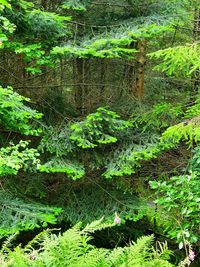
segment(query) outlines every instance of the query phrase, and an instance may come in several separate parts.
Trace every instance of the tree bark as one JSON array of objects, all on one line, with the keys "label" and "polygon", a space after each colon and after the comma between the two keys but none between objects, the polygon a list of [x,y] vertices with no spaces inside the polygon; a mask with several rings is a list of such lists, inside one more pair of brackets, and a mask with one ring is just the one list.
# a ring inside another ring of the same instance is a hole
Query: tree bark
[{"label": "tree bark", "polygon": [[87,59],[86,60],[79,58],[75,60],[75,68],[74,73],[75,77],[74,78],[77,85],[75,91],[75,101],[76,109],[78,116],[85,116],[85,115],[87,112],[87,97],[88,89],[86,85],[85,86],[86,71],[85,73]]},{"label": "tree bark", "polygon": [[[127,61],[129,62],[127,63],[131,63],[124,66],[124,71],[125,83],[127,84],[128,88],[128,92],[130,95],[134,95],[135,87],[135,68],[136,64],[135,63],[135,59]],[[136,49],[136,43],[132,42],[129,47],[131,49]]]},{"label": "tree bark", "polygon": [[[195,9],[194,22],[193,30],[194,38],[195,41],[199,41],[200,37],[200,9]],[[200,84],[200,70],[198,69],[192,78],[194,79],[193,84],[193,89],[194,95],[198,94],[198,92]]]},{"label": "tree bark", "polygon": [[100,103],[103,103],[104,102],[105,88],[105,84],[104,86],[105,82],[106,68],[106,59],[101,59],[99,60],[100,68],[100,80],[102,84],[102,86],[100,86]]},{"label": "tree bark", "polygon": [[139,40],[137,43],[138,54],[136,58],[136,75],[135,82],[134,95],[137,99],[141,100],[143,98],[144,94],[144,78],[145,72],[144,70],[146,62],[146,41],[144,40]]}]

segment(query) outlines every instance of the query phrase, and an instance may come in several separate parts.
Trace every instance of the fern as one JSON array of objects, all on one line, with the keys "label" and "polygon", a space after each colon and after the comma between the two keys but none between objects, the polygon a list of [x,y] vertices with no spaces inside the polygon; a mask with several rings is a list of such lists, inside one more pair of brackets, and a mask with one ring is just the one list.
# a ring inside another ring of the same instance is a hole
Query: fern
[{"label": "fern", "polygon": [[[152,244],[153,246],[154,237],[152,236],[145,236],[138,239],[137,242],[131,244],[130,247],[125,247],[124,249],[118,248],[113,251],[110,255],[110,259],[112,263],[113,262],[114,266],[119,266],[123,267],[127,266],[142,267],[146,267],[150,266],[154,267],[161,266],[172,267],[173,265],[168,262],[160,257],[154,258],[154,254],[152,253],[153,249]],[[165,249],[168,250],[167,246]],[[159,253],[159,250],[156,251]]]},{"label": "fern", "polygon": [[151,253],[151,247],[153,243],[153,234],[152,236],[148,236],[139,238],[137,241],[137,243],[134,243],[127,249],[126,253],[127,260],[126,258],[125,263],[126,261],[128,266],[141,266],[142,263],[143,265],[145,261],[149,261],[149,257]]},{"label": "fern", "polygon": [[174,266],[160,256],[154,257],[152,245],[154,240],[153,236],[148,236],[139,238],[136,243],[132,243],[131,245],[124,248],[116,248],[112,251],[107,249],[98,249],[89,243],[91,239],[86,230],[87,229],[80,230],[80,225],[75,226],[64,233],[57,236],[53,234],[46,233],[41,237],[37,237],[37,242],[40,242],[40,249],[32,251],[29,245],[23,249],[17,247],[14,251],[8,250],[8,254],[1,253],[1,258],[3,266],[10,266],[14,267],[21,266],[26,266],[42,267],[46,266],[63,267],[65,266],[74,267],[78,266],[83,267],[110,267],[112,266],[121,267],[129,266],[140,267],[148,266],[155,267],[159,266],[170,267]]}]

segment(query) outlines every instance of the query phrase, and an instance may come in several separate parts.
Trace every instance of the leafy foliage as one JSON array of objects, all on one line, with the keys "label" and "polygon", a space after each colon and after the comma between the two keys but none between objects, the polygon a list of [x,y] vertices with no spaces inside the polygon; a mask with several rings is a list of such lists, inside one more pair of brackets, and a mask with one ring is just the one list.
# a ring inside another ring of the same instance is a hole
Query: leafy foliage
[{"label": "leafy foliage", "polygon": [[[4,0],[0,2],[0,44],[3,66],[1,67],[3,84],[14,84],[25,91],[25,84],[32,89],[26,94],[33,94],[42,111],[47,103],[48,110],[44,120],[59,113],[60,118],[42,133],[38,123],[42,115],[23,103],[30,101],[16,93],[10,88],[0,88],[0,117],[2,146],[0,150],[0,176],[2,176],[2,220],[2,235],[54,223],[61,210],[41,205],[27,202],[21,198],[41,199],[46,203],[62,207],[64,211],[61,220],[75,224],[79,221],[86,223],[104,215],[106,222],[111,222],[115,212],[123,225],[126,220],[136,222],[145,216],[149,205],[154,211],[148,180],[165,177],[165,180],[151,182],[157,193],[157,221],[162,223],[166,234],[177,241],[180,249],[188,241],[196,243],[197,239],[199,221],[197,211],[199,203],[198,183],[199,161],[199,148],[194,149],[194,158],[188,163],[191,151],[195,145],[199,143],[199,102],[197,88],[199,84],[199,43],[192,40],[192,33],[198,39],[198,1],[152,0],[97,1],[83,0],[45,1]],[[158,252],[151,248],[152,236],[138,240],[139,247],[135,244],[125,248],[117,248],[113,251],[97,248],[91,245],[91,238],[87,234],[94,225],[82,230],[77,226],[60,236],[48,235],[36,245],[36,249],[25,250],[18,247],[14,252],[9,250],[2,256],[2,265],[19,266],[114,266],[172,266],[168,261],[167,247],[164,243]],[[65,103],[75,106],[76,116],[80,110],[81,118],[70,118],[67,124],[69,107]],[[109,104],[117,112],[121,109],[123,120],[114,112],[107,108],[98,108],[96,112],[86,115],[97,107]],[[185,154],[178,167],[175,154],[180,148]],[[141,93],[145,87],[144,97],[139,98],[136,93],[140,84]],[[193,89],[190,81],[191,76],[195,83],[195,96],[190,93]],[[34,142],[21,141],[23,135],[29,136]],[[180,266],[189,265],[190,255]],[[52,95],[48,95],[48,87],[51,87]],[[139,198],[148,198],[147,204]],[[146,54],[152,59],[147,61]],[[55,95],[61,100],[59,103]]]},{"label": "leafy foliage", "polygon": [[162,215],[159,215],[162,221],[162,224],[164,224],[166,233],[172,238],[176,239],[179,244],[179,248],[182,248],[188,241],[191,243],[195,243],[198,241],[199,223],[199,206],[200,196],[199,191],[200,187],[199,176],[199,144],[193,151],[193,156],[189,163],[189,174],[185,174],[183,175],[170,177],[170,180],[164,181],[151,181],[150,184],[152,189],[156,190],[156,202],[161,210]]},{"label": "leafy foliage", "polygon": [[[29,99],[25,98],[14,92],[13,92],[12,88],[5,88],[0,87],[0,111],[1,117],[0,122],[3,127],[7,130],[12,131],[17,131],[22,134],[29,135],[37,135],[41,133],[41,129],[37,128],[33,125],[29,124],[33,119],[37,120],[41,118],[42,114],[24,105],[22,101],[29,101]],[[34,167],[36,169],[40,162],[38,158],[39,155],[36,149],[26,147],[30,143],[26,141],[20,141],[17,145],[12,144],[7,147],[2,147],[0,150],[1,159],[0,160],[0,175],[3,176],[9,174],[17,174],[19,170],[23,169],[25,170],[30,169]]]},{"label": "leafy foliage", "polygon": [[200,166],[200,147],[198,142],[198,145],[192,150],[193,154],[193,156],[189,163],[190,164],[189,167],[190,170],[198,173]]},{"label": "leafy foliage", "polygon": [[139,40],[142,39],[150,39],[159,35],[164,32],[169,32],[173,31],[172,27],[164,25],[159,26],[154,24],[152,25],[144,25],[140,28],[136,27],[131,28],[125,32],[124,32],[122,28],[123,33],[117,34],[111,31],[109,38],[107,33],[104,38],[98,39],[94,38],[91,40],[87,40],[82,43],[82,46],[74,45],[69,43],[62,47],[57,46],[52,49],[52,55],[61,56],[68,58],[74,57],[81,58],[119,58],[132,59],[137,56],[138,50],[130,47]]},{"label": "leafy foliage", "polygon": [[[67,128],[58,132],[54,129],[50,129],[49,133],[45,136],[41,144],[41,149],[49,151],[51,153],[57,155],[48,162],[40,170],[56,172],[58,171],[65,172],[71,177],[75,179],[80,178],[86,173],[83,170],[89,167],[93,169],[105,169],[101,176],[108,178],[116,176],[130,175],[136,172],[137,169],[141,167],[144,161],[152,160],[165,151],[174,148],[182,141],[184,141],[191,146],[193,142],[199,141],[199,121],[198,116],[191,118],[199,113],[198,102],[193,106],[184,111],[181,105],[174,106],[167,104],[161,104],[155,105],[153,109],[146,116],[133,118],[132,120],[126,121],[120,120],[117,114],[102,108],[97,109],[97,112],[89,115],[85,120],[73,124]],[[169,127],[170,123],[180,121],[182,118],[186,118],[184,122],[179,123]],[[112,144],[112,143],[117,145],[111,149],[106,149],[106,145]],[[74,162],[70,161],[74,156]],[[172,110],[168,113],[169,108]]]},{"label": "leafy foliage", "polygon": [[28,142],[24,141],[21,141],[16,145],[13,144],[9,146],[4,148],[0,148],[0,176],[10,175],[12,174],[17,175],[18,171],[23,169],[26,170],[30,170],[39,167],[40,160],[38,158],[39,154],[36,149],[26,147],[28,146]]},{"label": "leafy foliage", "polygon": [[10,9],[11,7],[10,3],[9,2],[5,0],[1,0],[0,3],[0,50],[2,47],[4,42],[8,40],[7,38],[7,34],[9,33],[13,33],[14,29],[15,29],[15,25],[11,23],[10,22],[6,17],[1,15],[1,12],[6,8]]},{"label": "leafy foliage", "polygon": [[162,147],[159,147],[159,145],[150,143],[148,143],[144,145],[131,144],[133,145],[129,147],[125,150],[120,150],[122,151],[116,150],[115,152],[115,156],[109,162],[107,166],[106,165],[107,169],[103,174],[103,176],[107,178],[112,178],[113,176],[117,176],[130,175],[136,172],[136,169],[141,167],[143,161],[147,161],[157,157],[158,154],[162,151]]},{"label": "leafy foliage", "polygon": [[72,57],[85,58],[89,58],[93,57],[100,58],[117,58],[126,57],[131,58],[137,51],[136,49],[132,49],[124,47],[130,45],[132,41],[130,38],[125,38],[113,39],[109,38],[111,39],[105,39],[95,40],[90,44],[86,44],[86,45],[82,47],[70,46],[70,45],[63,47],[57,47],[53,48],[52,53],[52,55],[57,55],[62,56],[62,55],[68,58]]},{"label": "leafy foliage", "polygon": [[199,201],[200,197],[199,192],[200,184],[198,174],[192,173],[188,175],[177,176],[171,177],[169,181],[151,181],[151,187],[156,190],[156,196],[157,200],[155,201],[162,210],[162,217],[161,215],[162,222],[165,226],[165,230],[170,237],[176,239],[181,244],[188,240],[192,243],[198,242],[198,228],[200,220],[199,219]]},{"label": "leafy foliage", "polygon": [[78,11],[86,11],[86,6],[88,1],[90,4],[90,0],[89,1],[87,0],[83,2],[85,3],[83,3],[79,0],[67,0],[63,2],[62,7],[64,9],[70,9]]},{"label": "leafy foliage", "polygon": [[[3,11],[3,16],[0,16],[0,21],[2,25],[0,33],[0,46],[6,51],[11,51],[16,54],[20,54],[28,65],[25,69],[32,74],[41,73],[41,66],[46,66],[53,67],[53,59],[47,51],[49,47],[56,43],[60,38],[70,35],[70,31],[66,25],[66,21],[70,21],[71,20],[70,16],[62,16],[58,14],[52,12],[42,11],[34,7],[34,3],[29,2],[25,1],[15,1],[3,6],[0,11]],[[12,41],[8,41],[7,34],[8,32],[10,39],[12,35]],[[12,34],[15,33],[15,36]]]},{"label": "leafy foliage", "polygon": [[2,0],[0,1],[1,9],[1,10],[6,7],[9,8],[11,7],[9,3],[10,2],[6,0]]},{"label": "leafy foliage", "polygon": [[46,55],[45,50],[41,43],[33,44],[27,44],[25,45],[19,42],[13,42],[11,43],[6,43],[4,44],[4,48],[15,53],[16,54],[23,55],[23,58],[27,64],[26,71],[31,73],[34,74],[41,73],[41,66],[47,66],[51,67],[53,66],[53,62],[52,58],[48,55]]},{"label": "leafy foliage", "polygon": [[[47,38],[51,38],[45,41],[48,43],[51,44],[57,40],[62,37],[66,37],[66,35],[70,34],[65,22],[71,20],[71,16],[61,16],[55,13],[51,12],[43,11],[35,9],[34,10],[30,12],[26,18],[25,22],[26,24],[27,30],[31,29],[31,35],[40,40],[44,40]],[[23,33],[26,34],[27,32]]]}]

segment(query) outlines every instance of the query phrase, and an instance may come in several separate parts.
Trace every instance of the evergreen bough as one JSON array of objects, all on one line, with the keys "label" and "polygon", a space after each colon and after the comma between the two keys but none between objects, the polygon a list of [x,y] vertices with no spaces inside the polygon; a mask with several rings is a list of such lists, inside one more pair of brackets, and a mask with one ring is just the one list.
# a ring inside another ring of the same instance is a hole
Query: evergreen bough
[{"label": "evergreen bough", "polygon": [[[41,204],[24,200],[17,196],[7,192],[3,185],[4,184],[3,179],[12,179],[10,175],[17,175],[22,171],[30,172],[31,171],[36,171],[40,164],[38,149],[28,147],[29,141],[20,140],[18,143],[12,143],[5,145],[0,148],[0,177],[2,177],[2,181],[0,195],[0,237],[15,233],[21,230],[28,230],[36,227],[45,226],[49,223],[56,223],[56,216],[63,211],[59,208],[51,208]],[[0,87],[0,123],[2,132],[16,132],[19,136],[26,135],[30,136],[33,135],[37,136],[41,133],[41,129],[37,127],[39,124],[38,119],[41,118],[41,114],[25,105],[24,102],[28,102],[29,100],[13,91],[11,87],[7,88]]]}]

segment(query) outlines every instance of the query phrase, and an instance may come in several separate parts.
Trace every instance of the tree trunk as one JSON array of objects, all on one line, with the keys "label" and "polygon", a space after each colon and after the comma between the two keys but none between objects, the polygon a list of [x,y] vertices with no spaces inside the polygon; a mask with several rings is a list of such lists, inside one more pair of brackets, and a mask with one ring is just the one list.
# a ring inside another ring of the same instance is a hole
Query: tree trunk
[{"label": "tree trunk", "polygon": [[[194,38],[195,41],[199,41],[200,37],[200,9],[196,9],[195,11],[194,20],[194,24],[193,28]],[[198,69],[192,78],[193,80],[193,90],[194,96],[198,94],[198,92],[200,84],[200,70]]]},{"label": "tree trunk", "polygon": [[141,100],[143,98],[144,94],[144,70],[146,62],[146,41],[144,40],[139,40],[137,43],[138,54],[136,58],[136,75],[135,82],[134,95],[137,99]]},{"label": "tree trunk", "polygon": [[132,60],[130,65],[125,65],[124,68],[126,82],[128,86],[128,92],[130,95],[134,95],[135,87],[135,62],[136,61]]},{"label": "tree trunk", "polygon": [[[125,65],[124,68],[124,74],[126,81],[125,81],[128,87],[128,92],[130,95],[134,95],[135,87],[135,59],[134,59],[130,61],[129,59],[128,63],[130,64]],[[136,43],[132,42],[129,47],[131,49],[136,49]]]},{"label": "tree trunk", "polygon": [[75,101],[76,109],[78,116],[85,116],[85,115],[87,112],[87,97],[88,89],[86,85],[85,86],[86,71],[85,73],[86,64],[87,60],[86,62],[85,60],[80,58],[75,60],[75,69],[74,73],[75,75],[74,79],[76,84],[75,95]]},{"label": "tree trunk", "polygon": [[106,59],[101,59],[99,60],[100,68],[100,81],[102,85],[100,87],[100,103],[104,103],[105,89],[105,83],[106,67]]}]

